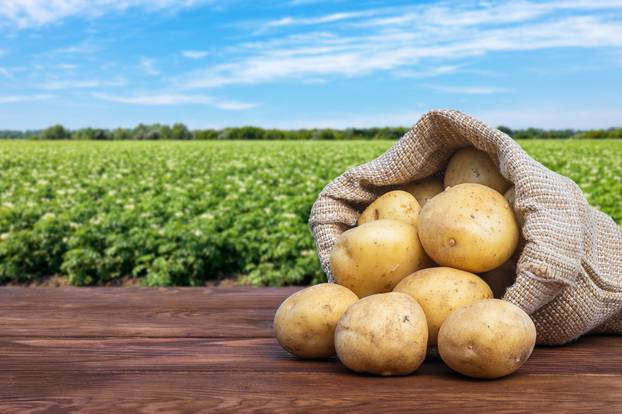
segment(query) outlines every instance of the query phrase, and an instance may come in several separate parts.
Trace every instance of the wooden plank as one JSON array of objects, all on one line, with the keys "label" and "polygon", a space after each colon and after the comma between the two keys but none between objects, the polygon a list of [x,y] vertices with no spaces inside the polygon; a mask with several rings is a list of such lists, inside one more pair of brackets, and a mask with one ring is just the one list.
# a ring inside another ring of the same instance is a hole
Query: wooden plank
[{"label": "wooden plank", "polygon": [[266,412],[329,412],[333,411],[382,412],[388,411],[481,413],[493,410],[497,413],[564,412],[620,412],[622,408],[622,381],[619,375],[594,376],[522,375],[494,382],[460,379],[449,373],[442,375],[423,372],[407,377],[381,378],[353,374],[345,370],[324,373],[294,372],[287,374],[256,372],[251,375],[243,372],[212,373],[198,372],[142,373],[9,373],[0,377],[0,412],[70,412],[87,413],[136,412]]},{"label": "wooden plank", "polygon": [[186,287],[164,288],[75,287],[46,288],[42,287],[0,287],[0,309],[33,308],[47,308],[51,307],[72,308],[124,307],[128,306],[146,308],[157,306],[218,308],[231,307],[246,309],[272,307],[279,304],[285,297],[304,287],[272,288],[242,287],[220,288],[190,288]]},{"label": "wooden plank", "polygon": [[[297,359],[281,349],[274,338],[248,339],[235,338],[231,339],[122,338],[81,339],[63,338],[0,338],[1,361],[0,366],[3,372],[39,372],[43,371],[64,372],[159,372],[163,371],[170,372],[272,372],[285,375],[289,373],[324,373],[342,371],[336,358],[314,361]],[[586,337],[571,345],[559,348],[547,347],[538,347],[530,359],[520,370],[520,374],[558,374],[566,376],[576,374],[603,375],[622,374],[622,354],[619,350],[622,337]],[[438,373],[444,375],[450,372],[438,358],[428,358],[422,367],[425,373]]]},{"label": "wooden plank", "polygon": [[272,336],[272,320],[276,309],[283,299],[301,288],[270,289],[246,288],[185,288],[163,289],[137,288],[0,288],[0,331],[3,336],[38,337],[224,337],[260,338]]},{"label": "wooden plank", "polygon": [[38,289],[2,288],[0,294],[0,412],[184,412],[245,412],[416,411],[482,412],[493,409],[499,413],[544,411],[549,412],[622,412],[622,355],[619,351],[622,338],[611,336],[587,337],[565,347],[539,347],[524,367],[512,376],[496,381],[481,381],[469,379],[452,372],[439,359],[429,359],[414,375],[396,378],[382,378],[351,373],[334,358],[320,361],[299,360],[283,351],[273,338],[271,323],[274,312],[280,302],[298,288],[282,289],[130,289],[108,288],[80,289]]}]

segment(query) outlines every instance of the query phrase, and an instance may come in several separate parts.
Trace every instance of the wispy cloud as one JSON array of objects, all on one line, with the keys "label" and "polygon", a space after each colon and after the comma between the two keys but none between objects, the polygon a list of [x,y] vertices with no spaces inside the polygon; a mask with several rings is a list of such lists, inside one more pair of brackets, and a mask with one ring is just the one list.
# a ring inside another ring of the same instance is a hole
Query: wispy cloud
[{"label": "wispy cloud", "polygon": [[229,110],[244,110],[256,108],[261,105],[254,103],[250,103],[231,101],[218,101],[213,105],[220,109]]},{"label": "wispy cloud", "polygon": [[0,77],[4,77],[9,78],[11,77],[11,72],[7,69],[0,67]]},{"label": "wispy cloud", "polygon": [[157,68],[156,65],[157,63],[155,59],[149,58],[142,58],[139,63],[139,67],[146,73],[150,75],[155,75],[153,76],[160,74],[160,72]]},{"label": "wispy cloud", "polygon": [[453,86],[431,85],[423,85],[427,88],[442,92],[455,94],[478,95],[485,95],[503,93],[511,92],[511,89],[505,88],[494,87],[478,86]]},{"label": "wispy cloud", "polygon": [[316,17],[297,18],[293,17],[286,17],[266,22],[263,26],[263,28],[267,28],[291,26],[310,25],[315,25],[328,23],[332,23],[375,14],[375,11],[371,10],[372,11],[350,12],[335,13]]},{"label": "wispy cloud", "polygon": [[209,55],[209,51],[199,50],[182,50],[180,53],[182,56],[191,59],[201,59]]},{"label": "wispy cloud", "polygon": [[0,0],[0,21],[4,20],[10,22],[20,28],[45,25],[71,17],[78,16],[89,18],[93,18],[114,12],[123,12],[129,9],[134,9],[138,8],[149,11],[176,10],[191,7],[201,3],[212,3],[208,0],[86,0],[73,0],[69,1],[55,0]]},{"label": "wispy cloud", "polygon": [[86,41],[80,43],[63,47],[51,51],[48,53],[55,54],[66,54],[70,55],[75,54],[91,54],[97,52],[100,47],[90,41]]},{"label": "wispy cloud", "polygon": [[415,69],[398,70],[393,73],[397,76],[405,78],[427,78],[439,76],[454,73],[459,71],[466,65],[460,65],[457,64],[453,65],[441,65],[436,67]]},{"label": "wispy cloud", "polygon": [[[622,19],[609,14],[584,15],[582,11],[605,8],[622,8],[622,0],[597,2],[574,0],[559,0],[547,3],[528,1],[517,3],[469,3],[458,10],[446,5],[423,5],[415,7],[374,9],[359,13],[334,13],[322,16],[298,18],[287,17],[266,22],[265,27],[291,26],[313,24],[316,31],[277,36],[265,40],[238,45],[238,56],[230,58],[228,62],[196,70],[179,77],[177,85],[186,88],[208,88],[237,84],[251,84],[333,76],[362,76],[370,73],[402,70],[416,73],[422,68],[438,65],[449,73],[472,57],[498,52],[523,51],[553,48],[619,48],[622,44]],[[325,30],[323,25],[338,20],[340,25]],[[362,13],[382,15],[374,19],[358,16]],[[552,12],[560,10],[573,10],[573,15]],[[365,30],[350,30],[357,25],[366,25]]]},{"label": "wispy cloud", "polygon": [[123,86],[127,84],[127,80],[119,78],[120,79],[108,80],[69,80],[71,79],[63,80],[56,80],[43,83],[36,85],[38,88],[50,90],[82,89],[91,88],[110,87]]},{"label": "wispy cloud", "polygon": [[109,102],[133,105],[152,106],[183,105],[194,104],[207,105],[227,110],[243,110],[255,108],[259,104],[230,101],[225,101],[206,95],[188,94],[166,93],[121,96],[102,93],[94,93],[93,97]]},{"label": "wispy cloud", "polygon": [[54,95],[39,94],[37,95],[0,95],[0,104],[5,104],[22,102],[39,101],[54,98]]}]

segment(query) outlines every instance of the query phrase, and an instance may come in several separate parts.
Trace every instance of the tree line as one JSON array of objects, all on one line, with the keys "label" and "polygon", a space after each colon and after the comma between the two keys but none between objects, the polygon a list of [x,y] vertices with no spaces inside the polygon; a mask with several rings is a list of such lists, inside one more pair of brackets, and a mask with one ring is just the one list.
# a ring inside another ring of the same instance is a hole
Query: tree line
[{"label": "tree line", "polygon": [[[266,129],[250,126],[219,129],[203,129],[191,130],[181,123],[176,123],[171,126],[162,124],[153,124],[149,125],[141,124],[133,128],[118,128],[114,129],[86,128],[71,130],[59,124],[42,130],[0,130],[0,139],[64,140],[248,140],[328,140],[385,139],[394,140],[400,138],[409,128],[403,127],[329,129],[306,129],[292,130]],[[503,126],[497,128],[515,139],[622,139],[622,128],[617,128],[586,130],[565,129],[561,130],[548,130],[535,128],[521,129],[513,129]]]}]

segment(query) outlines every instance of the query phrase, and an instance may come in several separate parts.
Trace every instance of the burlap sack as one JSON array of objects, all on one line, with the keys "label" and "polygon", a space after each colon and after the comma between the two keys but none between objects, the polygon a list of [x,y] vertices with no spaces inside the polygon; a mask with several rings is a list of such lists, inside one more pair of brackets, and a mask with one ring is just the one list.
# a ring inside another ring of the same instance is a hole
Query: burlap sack
[{"label": "burlap sack", "polygon": [[536,326],[539,344],[563,344],[587,333],[622,333],[622,235],[620,229],[610,217],[590,207],[581,191],[573,181],[549,170],[526,154],[509,136],[463,113],[449,110],[438,110],[427,113],[386,153],[374,160],[347,171],[325,187],[314,204],[309,221],[316,243],[322,268],[332,282],[329,258],[331,250],[340,233],[355,225],[360,211],[378,196],[384,187],[408,182],[428,176],[444,168],[450,156],[458,148],[472,145],[488,153],[504,176],[516,186],[515,212],[524,219],[522,233],[526,243],[518,262],[516,282],[506,292],[504,299],[514,303],[531,315]]}]

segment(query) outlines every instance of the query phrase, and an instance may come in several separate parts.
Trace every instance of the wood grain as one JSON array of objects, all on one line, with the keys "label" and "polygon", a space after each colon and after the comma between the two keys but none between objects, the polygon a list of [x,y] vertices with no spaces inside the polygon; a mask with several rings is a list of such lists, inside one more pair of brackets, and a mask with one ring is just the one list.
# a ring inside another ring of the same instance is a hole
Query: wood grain
[{"label": "wood grain", "polygon": [[[272,320],[276,309],[283,299],[300,288],[271,289],[245,288],[173,288],[169,289],[121,288],[1,288],[0,293],[0,331],[3,336],[36,337],[194,337],[200,338],[235,337],[253,338],[272,337]],[[32,329],[33,320],[37,321],[36,331]]]},{"label": "wood grain", "polygon": [[438,359],[429,358],[413,376],[382,378],[351,373],[334,358],[317,361],[300,360],[284,352],[272,337],[271,322],[275,309],[282,300],[297,289],[136,289],[102,288],[88,289],[2,288],[0,292],[0,413],[40,413],[71,412],[88,413],[267,412],[389,412],[393,411],[478,413],[493,410],[498,413],[533,412],[622,412],[622,338],[613,336],[590,336],[564,347],[539,347],[521,369],[509,377],[494,381],[471,380],[454,373]]}]

